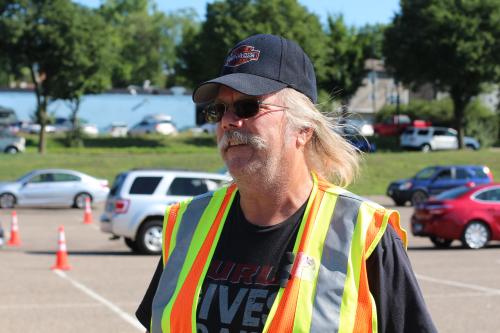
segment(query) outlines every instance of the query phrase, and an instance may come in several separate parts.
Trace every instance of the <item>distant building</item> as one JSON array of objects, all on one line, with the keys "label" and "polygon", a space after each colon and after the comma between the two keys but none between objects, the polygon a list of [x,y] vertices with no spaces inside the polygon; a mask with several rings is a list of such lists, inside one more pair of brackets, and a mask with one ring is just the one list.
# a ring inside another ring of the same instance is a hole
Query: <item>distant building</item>
[{"label": "distant building", "polygon": [[348,108],[350,112],[359,114],[362,118],[373,119],[378,111],[384,106],[388,104],[397,104],[399,99],[399,104],[408,104],[410,93],[408,89],[399,84],[386,72],[383,60],[373,59],[366,59],[365,66],[368,72],[365,78],[362,85],[351,99]]}]

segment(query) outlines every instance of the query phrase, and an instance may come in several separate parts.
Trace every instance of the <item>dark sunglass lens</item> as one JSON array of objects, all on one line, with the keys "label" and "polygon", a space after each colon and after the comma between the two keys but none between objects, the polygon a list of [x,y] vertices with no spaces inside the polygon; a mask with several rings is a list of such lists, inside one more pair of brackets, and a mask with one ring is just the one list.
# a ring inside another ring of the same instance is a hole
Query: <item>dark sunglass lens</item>
[{"label": "dark sunglass lens", "polygon": [[211,123],[215,123],[219,122],[222,118],[224,114],[225,110],[225,105],[221,103],[213,103],[215,104],[211,104],[205,108],[205,117],[206,121]]},{"label": "dark sunglass lens", "polygon": [[242,100],[234,103],[235,114],[240,118],[249,118],[254,116],[258,113],[259,109],[259,102],[256,100]]}]

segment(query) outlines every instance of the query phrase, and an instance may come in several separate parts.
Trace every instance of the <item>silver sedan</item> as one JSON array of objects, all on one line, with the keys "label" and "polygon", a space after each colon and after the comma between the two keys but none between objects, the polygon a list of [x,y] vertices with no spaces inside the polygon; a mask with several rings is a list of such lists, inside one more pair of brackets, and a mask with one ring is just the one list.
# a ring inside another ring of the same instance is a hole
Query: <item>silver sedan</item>
[{"label": "silver sedan", "polygon": [[105,200],[109,192],[108,181],[104,179],[98,179],[83,173],[77,171],[64,169],[47,169],[43,170],[34,170],[14,181],[0,183],[0,208],[12,208],[16,206],[70,206],[76,208],[84,208],[86,199],[89,198],[91,202],[99,202]]}]

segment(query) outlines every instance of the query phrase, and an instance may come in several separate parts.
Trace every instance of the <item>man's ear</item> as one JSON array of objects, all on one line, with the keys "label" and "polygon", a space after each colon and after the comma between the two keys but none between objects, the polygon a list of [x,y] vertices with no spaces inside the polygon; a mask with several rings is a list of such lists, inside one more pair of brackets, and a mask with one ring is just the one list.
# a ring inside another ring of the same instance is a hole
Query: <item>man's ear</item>
[{"label": "man's ear", "polygon": [[296,142],[298,147],[300,146],[304,147],[311,139],[313,135],[313,129],[309,127],[305,127],[305,128],[300,129],[297,136],[297,140]]}]

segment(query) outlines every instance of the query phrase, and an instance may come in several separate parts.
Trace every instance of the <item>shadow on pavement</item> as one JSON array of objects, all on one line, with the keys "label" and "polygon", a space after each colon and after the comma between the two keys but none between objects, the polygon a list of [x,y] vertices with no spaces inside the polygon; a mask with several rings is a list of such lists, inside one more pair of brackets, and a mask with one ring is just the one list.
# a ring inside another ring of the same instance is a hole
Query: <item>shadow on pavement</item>
[{"label": "shadow on pavement", "polygon": [[[139,254],[128,251],[68,251],[68,255],[73,256],[149,256],[151,255]],[[40,255],[56,255],[57,251],[26,251],[25,253],[27,254]]]}]

